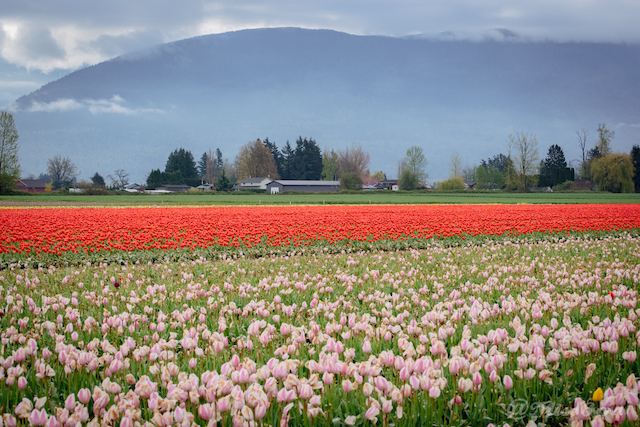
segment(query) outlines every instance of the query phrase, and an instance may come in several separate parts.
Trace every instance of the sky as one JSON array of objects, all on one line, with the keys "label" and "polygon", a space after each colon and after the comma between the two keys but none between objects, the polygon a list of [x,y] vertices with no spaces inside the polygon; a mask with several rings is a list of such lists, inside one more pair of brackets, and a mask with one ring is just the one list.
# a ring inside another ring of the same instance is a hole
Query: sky
[{"label": "sky", "polygon": [[3,0],[0,16],[0,109],[6,107],[17,98],[84,66],[92,65],[134,50],[194,36],[252,28],[289,26],[316,29],[331,29],[359,35],[378,35],[403,36],[420,34],[433,38],[577,41],[640,43],[640,1],[636,0],[328,0],[320,1],[298,0],[72,0]]}]

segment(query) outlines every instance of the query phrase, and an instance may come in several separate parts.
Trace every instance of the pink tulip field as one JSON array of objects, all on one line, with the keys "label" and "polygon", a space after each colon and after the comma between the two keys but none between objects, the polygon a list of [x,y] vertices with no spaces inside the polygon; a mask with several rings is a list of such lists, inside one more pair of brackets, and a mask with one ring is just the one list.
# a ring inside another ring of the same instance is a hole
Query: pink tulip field
[{"label": "pink tulip field", "polygon": [[640,362],[636,354],[640,343],[638,295],[640,237],[634,231],[619,231],[605,236],[559,235],[542,239],[524,236],[450,244],[437,240],[419,250],[367,250],[275,252],[252,258],[235,252],[208,259],[42,265],[38,267],[13,264],[0,271],[0,426],[94,427],[241,426],[542,426],[578,426],[639,425]]}]

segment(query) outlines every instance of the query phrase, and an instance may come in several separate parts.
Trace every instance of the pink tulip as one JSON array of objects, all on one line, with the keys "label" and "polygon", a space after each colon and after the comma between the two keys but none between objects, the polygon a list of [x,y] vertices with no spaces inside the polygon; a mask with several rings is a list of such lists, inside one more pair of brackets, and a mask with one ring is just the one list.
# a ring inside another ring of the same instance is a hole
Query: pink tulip
[{"label": "pink tulip", "polygon": [[619,406],[614,409],[613,414],[613,424],[619,425],[625,421],[626,415],[624,408],[620,406]]},{"label": "pink tulip", "polygon": [[75,395],[72,393],[66,398],[65,403],[65,409],[66,409],[71,412],[72,411],[75,409]]},{"label": "pink tulip", "polygon": [[354,387],[350,380],[346,379],[342,381],[342,388],[344,392],[348,394],[350,392],[355,389],[354,388]]},{"label": "pink tulip", "polygon": [[231,403],[230,398],[228,395],[218,400],[216,404],[217,410],[220,412],[226,412],[230,410],[231,406]]},{"label": "pink tulip", "polygon": [[481,385],[482,383],[482,377],[479,372],[475,372],[473,375],[473,384],[477,386]]},{"label": "pink tulip", "polygon": [[420,387],[420,379],[414,375],[413,375],[409,378],[409,382],[411,386],[412,389],[413,387],[413,390],[418,390]]},{"label": "pink tulip", "polygon": [[25,377],[21,376],[20,376],[17,381],[17,385],[18,389],[22,390],[26,389],[27,385],[27,381]]},{"label": "pink tulip", "polygon": [[46,425],[48,419],[48,415],[45,409],[37,410],[39,409],[34,409],[31,413],[28,418],[29,422],[32,426],[45,426],[45,423]]},{"label": "pink tulip", "polygon": [[[300,399],[306,400],[310,399],[313,395],[313,390],[311,386],[307,383],[304,383],[306,384],[302,384],[299,388],[298,393]],[[344,380],[347,381],[349,380]],[[344,386],[344,381],[343,384]]]},{"label": "pink tulip", "polygon": [[366,411],[365,416],[366,420],[374,421],[379,414],[380,410],[377,406],[373,405]]},{"label": "pink tulip", "polygon": [[178,406],[175,408],[174,415],[174,419],[179,423],[180,423],[185,419],[186,415],[186,411],[182,407]]},{"label": "pink tulip", "polygon": [[78,391],[78,398],[80,402],[86,405],[89,402],[91,398],[91,394],[88,388],[83,388]]},{"label": "pink tulip", "polygon": [[505,375],[503,380],[503,384],[504,384],[506,390],[508,390],[512,389],[514,384],[512,379],[509,375]]},{"label": "pink tulip", "polygon": [[374,378],[374,383],[377,388],[383,392],[387,392],[386,391],[389,385],[387,379],[382,376],[378,376]]},{"label": "pink tulip", "polygon": [[213,409],[211,405],[212,404],[207,403],[199,406],[198,410],[198,414],[202,419],[207,421],[214,417],[214,413]]},{"label": "pink tulip", "polygon": [[369,340],[365,340],[362,346],[362,349],[364,353],[371,353],[372,349],[371,343]]},{"label": "pink tulip", "polygon": [[400,370],[399,377],[401,381],[408,381],[410,377],[410,373],[409,369],[405,366]]},{"label": "pink tulip", "polygon": [[4,413],[6,414],[3,415],[4,424],[8,427],[16,427],[17,423],[17,419],[13,415]]},{"label": "pink tulip", "polygon": [[610,345],[609,352],[612,354],[617,354],[619,350],[619,345],[617,341],[613,341]]},{"label": "pink tulip", "polygon": [[441,392],[440,388],[436,387],[438,386],[433,386],[429,391],[429,395],[432,399],[436,399],[440,396]]},{"label": "pink tulip", "polygon": [[287,390],[286,388],[282,388],[282,389],[278,391],[276,398],[277,402],[280,403],[288,403],[293,401],[297,398],[295,390]]},{"label": "pink tulip", "polygon": [[324,384],[329,385],[333,384],[334,380],[334,375],[330,373],[326,372],[325,372],[322,377],[322,380]]},{"label": "pink tulip", "polygon": [[381,408],[383,413],[390,413],[393,409],[393,402],[392,400],[388,400],[383,397],[381,397],[383,403],[382,404],[382,408]]},{"label": "pink tulip", "polygon": [[[54,416],[50,416],[46,424],[45,423],[45,427],[61,427],[62,425]],[[88,420],[88,411],[85,407],[85,409],[87,412],[87,416],[85,421]]]},{"label": "pink tulip", "polygon": [[255,418],[259,420],[263,419],[266,415],[267,410],[267,406],[262,403],[260,403],[255,407],[254,412],[254,414]]}]

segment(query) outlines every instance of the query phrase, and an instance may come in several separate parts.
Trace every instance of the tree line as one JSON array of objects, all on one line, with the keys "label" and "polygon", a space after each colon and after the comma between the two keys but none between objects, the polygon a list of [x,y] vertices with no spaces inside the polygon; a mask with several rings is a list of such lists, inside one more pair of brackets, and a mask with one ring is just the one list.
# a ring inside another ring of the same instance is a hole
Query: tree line
[{"label": "tree line", "polygon": [[584,129],[576,132],[579,147],[582,155],[578,162],[578,170],[569,166],[561,147],[555,144],[550,146],[545,159],[540,159],[537,139],[534,134],[517,132],[509,136],[506,155],[501,153],[491,158],[481,161],[480,165],[462,167],[459,153],[454,153],[449,162],[450,178],[438,184],[438,188],[449,190],[460,190],[465,188],[465,181],[474,181],[476,189],[500,189],[512,191],[527,191],[533,187],[552,188],[556,190],[579,189],[597,189],[601,191],[620,192],[640,192],[640,146],[634,145],[630,153],[614,153],[611,148],[611,143],[615,135],[614,131],[607,129],[605,124],[600,124],[597,130],[597,138],[593,147],[589,150],[588,145],[589,131]]},{"label": "tree line", "polygon": [[[576,188],[576,176],[585,185],[593,184],[600,191],[623,192],[640,192],[640,146],[634,145],[630,153],[613,152],[612,147],[615,132],[601,123],[597,129],[596,143],[588,149],[589,130],[583,129],[576,132],[580,155],[577,171],[569,166],[561,147],[555,144],[550,146],[545,158],[540,158],[537,138],[534,134],[515,132],[508,137],[507,152],[482,160],[478,166],[463,166],[460,153],[452,153],[449,163],[450,178],[435,184],[437,188],[445,190],[460,190],[465,188],[465,181],[473,181],[477,189],[527,191],[533,187],[551,187],[555,189]],[[146,179],[146,188],[154,188],[169,184],[196,186],[202,183],[213,184],[218,191],[227,191],[237,182],[249,177],[266,177],[271,179],[304,180],[339,180],[342,188],[359,189],[364,185],[374,184],[387,178],[384,172],[376,170],[369,172],[370,155],[358,144],[336,150],[321,150],[314,139],[300,136],[293,145],[287,140],[281,148],[268,138],[251,141],[241,147],[233,162],[223,157],[220,148],[204,152],[197,163],[192,153],[181,147],[170,153],[163,170],[153,168]],[[0,111],[0,194],[10,193],[21,176],[18,155],[18,136],[12,114]],[[43,179],[53,190],[77,185],[91,190],[106,189],[105,179],[97,172],[87,181],[77,181],[79,170],[68,156],[55,155],[47,161],[47,172],[36,177],[31,175],[26,179]],[[398,164],[397,181],[401,190],[414,190],[428,186],[427,160],[422,147],[414,146],[409,148]],[[111,189],[121,189],[129,184],[129,174],[122,168],[107,176]]]},{"label": "tree line", "polygon": [[373,176],[369,174],[370,156],[358,145],[354,144],[350,147],[339,150],[328,150],[322,151],[314,139],[300,136],[293,145],[288,140],[281,148],[267,137],[262,140],[251,141],[241,147],[233,162],[223,158],[220,149],[210,150],[202,154],[197,165],[192,153],[184,148],[177,149],[170,154],[164,170],[155,169],[150,172],[146,182],[148,189],[170,184],[184,184],[194,186],[204,183],[213,184],[218,191],[226,191],[234,184],[246,178],[266,177],[275,180],[279,179],[294,180],[339,180],[353,188],[360,188],[364,182],[385,177],[381,172],[375,171]]}]

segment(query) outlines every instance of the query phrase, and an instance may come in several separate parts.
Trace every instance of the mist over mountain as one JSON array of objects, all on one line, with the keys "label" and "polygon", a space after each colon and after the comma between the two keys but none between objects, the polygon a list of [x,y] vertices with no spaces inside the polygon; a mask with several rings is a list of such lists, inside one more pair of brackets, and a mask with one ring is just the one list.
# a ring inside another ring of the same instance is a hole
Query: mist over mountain
[{"label": "mist over mountain", "polygon": [[426,151],[430,180],[447,178],[450,154],[459,151],[464,163],[478,165],[481,159],[506,151],[507,136],[516,129],[537,134],[542,158],[551,144],[561,145],[568,160],[579,157],[575,131],[585,127],[591,131],[591,144],[595,142],[597,125],[603,123],[616,132],[612,150],[628,152],[633,144],[640,144],[640,45],[619,44],[429,40],[417,37],[356,36],[328,30],[280,28],[248,30],[191,38],[124,55],[72,73],[18,99],[12,108],[21,142],[20,156],[23,172],[37,174],[46,170],[46,160],[56,154],[72,157],[85,179],[97,171],[104,176],[121,167],[131,173],[131,181],[144,181],[152,168],[164,168],[169,153],[180,146],[192,151],[197,160],[206,150],[218,148],[232,161],[240,146],[251,140],[268,137],[280,147],[299,136],[315,138],[321,148],[337,149],[360,142],[371,155],[371,167],[395,178],[398,162],[410,146],[419,145]]}]

